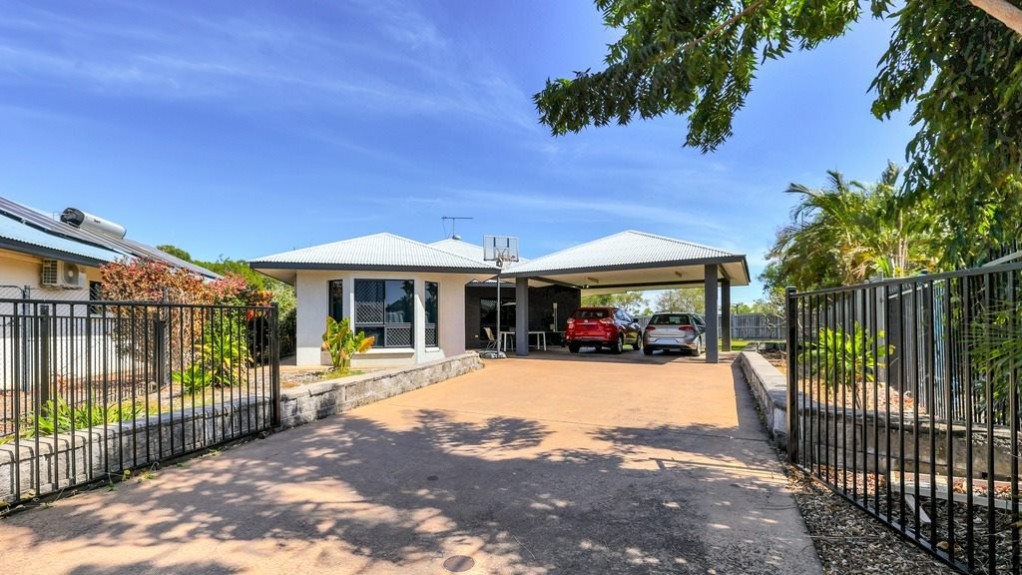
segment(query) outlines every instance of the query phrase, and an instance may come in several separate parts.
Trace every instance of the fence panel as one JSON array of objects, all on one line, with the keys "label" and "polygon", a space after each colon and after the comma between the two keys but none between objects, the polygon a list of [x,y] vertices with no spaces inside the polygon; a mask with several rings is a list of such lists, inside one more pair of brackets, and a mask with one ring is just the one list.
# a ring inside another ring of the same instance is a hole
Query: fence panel
[{"label": "fence panel", "polygon": [[731,316],[731,335],[732,339],[753,340],[784,340],[786,336],[786,323],[783,317],[766,314],[737,314]]},{"label": "fence panel", "polygon": [[788,292],[788,317],[795,321],[788,333],[789,365],[790,459],[829,484],[833,489],[946,562],[967,573],[1020,573],[1018,372],[1022,367],[1022,342],[1019,289],[1022,279],[1022,266],[1017,264],[804,293]]},{"label": "fence panel", "polygon": [[88,302],[22,299],[0,300],[0,502],[9,504],[93,481],[111,480],[130,471],[252,435],[275,426],[279,393],[279,350],[276,307],[206,306],[153,302]]}]

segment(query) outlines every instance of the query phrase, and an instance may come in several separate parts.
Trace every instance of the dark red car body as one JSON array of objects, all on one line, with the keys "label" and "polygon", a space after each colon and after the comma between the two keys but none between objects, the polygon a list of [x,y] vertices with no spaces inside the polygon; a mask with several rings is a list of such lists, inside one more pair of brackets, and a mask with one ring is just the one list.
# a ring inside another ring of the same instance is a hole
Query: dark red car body
[{"label": "dark red car body", "polygon": [[581,347],[593,346],[598,350],[605,347],[616,353],[620,353],[625,345],[631,345],[634,350],[640,350],[642,345],[642,332],[638,323],[626,311],[613,307],[583,307],[577,309],[568,320],[565,338],[570,351],[576,354]]}]

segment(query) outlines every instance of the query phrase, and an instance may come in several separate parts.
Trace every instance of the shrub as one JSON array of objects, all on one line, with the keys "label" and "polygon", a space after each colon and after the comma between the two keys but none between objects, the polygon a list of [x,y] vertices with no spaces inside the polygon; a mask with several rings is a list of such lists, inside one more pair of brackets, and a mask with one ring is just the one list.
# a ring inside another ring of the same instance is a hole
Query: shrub
[{"label": "shrub", "polygon": [[209,321],[202,332],[201,341],[195,346],[196,358],[187,368],[172,374],[172,379],[182,385],[183,389],[193,394],[210,386],[228,387],[240,384],[251,361],[246,324],[238,318],[223,318],[217,322]]},{"label": "shrub", "polygon": [[875,382],[876,372],[885,366],[887,358],[893,351],[893,347],[882,343],[885,337],[884,331],[878,331],[875,338],[867,333],[857,322],[851,333],[824,327],[819,330],[818,340],[799,355],[799,362],[808,365],[812,375],[821,375],[828,388],[851,383]]},{"label": "shrub", "polygon": [[349,318],[344,318],[339,322],[331,317],[326,317],[327,328],[322,337],[323,341],[323,348],[329,352],[334,371],[347,372],[350,368],[351,357],[356,353],[363,353],[371,349],[375,342],[375,337],[367,336],[361,330],[357,334],[352,331]]}]

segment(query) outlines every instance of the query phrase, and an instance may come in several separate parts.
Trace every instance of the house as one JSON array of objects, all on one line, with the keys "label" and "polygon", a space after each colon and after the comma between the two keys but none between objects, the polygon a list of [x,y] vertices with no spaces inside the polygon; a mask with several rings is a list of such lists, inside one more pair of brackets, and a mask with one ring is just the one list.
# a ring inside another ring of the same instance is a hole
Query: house
[{"label": "house", "polygon": [[210,271],[165,253],[155,248],[126,238],[124,228],[73,208],[67,208],[59,219],[37,210],[0,197],[0,299],[19,299],[26,297],[51,300],[84,301],[100,298],[100,267],[107,263],[124,259],[143,258],[158,260],[212,279],[218,276]]},{"label": "house", "polygon": [[[568,317],[580,304],[583,293],[605,293],[637,289],[661,289],[697,285],[707,287],[707,310],[723,305],[723,326],[728,326],[730,287],[749,284],[749,273],[745,255],[644,232],[625,231],[529,261],[520,261],[503,269],[483,258],[484,247],[454,238],[427,244],[385,232],[263,257],[250,262],[251,268],[295,286],[297,297],[297,364],[318,366],[329,361],[320,344],[326,316],[351,319],[354,328],[376,337],[375,349],[355,359],[355,364],[384,366],[414,364],[449,357],[486,344],[486,327],[494,331],[499,313],[502,325],[528,327],[514,330],[515,352],[528,355],[531,334],[555,336],[564,331]],[[716,362],[716,322],[708,322],[707,359]],[[497,301],[498,276],[502,295]],[[729,338],[725,335],[724,348],[729,349]]]}]

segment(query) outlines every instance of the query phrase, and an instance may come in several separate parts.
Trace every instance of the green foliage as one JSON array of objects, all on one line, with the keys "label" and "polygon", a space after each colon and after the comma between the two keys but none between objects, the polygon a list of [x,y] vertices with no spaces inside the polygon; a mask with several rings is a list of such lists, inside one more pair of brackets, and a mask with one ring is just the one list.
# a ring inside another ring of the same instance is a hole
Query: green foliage
[{"label": "green foliage", "polygon": [[831,388],[856,383],[875,382],[876,371],[882,369],[886,364],[887,357],[893,353],[893,347],[884,343],[885,335],[884,331],[878,331],[875,337],[866,332],[857,322],[851,333],[824,327],[819,330],[817,341],[810,343],[808,348],[798,355],[799,364],[807,365],[812,375],[821,375],[826,386]]},{"label": "green foliage", "polygon": [[657,312],[669,311],[705,313],[705,290],[702,288],[680,288],[678,289],[664,290],[658,296],[655,303]]},{"label": "green foliage", "polygon": [[[942,256],[946,268],[975,261],[1020,234],[1022,214],[1022,39],[1006,26],[969,2],[957,0],[909,0],[896,4],[887,0],[871,1],[873,17],[894,20],[894,32],[871,87],[876,97],[871,112],[883,119],[904,107],[912,107],[912,121],[918,131],[908,146],[905,191],[912,197],[931,198],[952,238]],[[667,1],[595,0],[607,27],[622,32],[619,39],[608,46],[603,70],[575,72],[574,77],[551,80],[534,97],[541,121],[557,136],[587,128],[675,114],[688,116],[686,144],[709,152],[731,137],[734,115],[743,108],[758,68],[795,50],[807,50],[845,34],[862,16],[864,3],[841,0],[821,0],[810,3],[794,0],[732,0],[681,2]]]},{"label": "green foliage", "polygon": [[874,276],[903,277],[923,270],[936,271],[942,238],[935,231],[937,218],[932,203],[922,198],[904,196],[897,191],[898,169],[890,163],[878,182],[870,184],[846,180],[840,172],[829,171],[830,186],[823,189],[813,189],[793,183],[787,192],[798,195],[799,202],[793,210],[790,223],[778,231],[775,243],[768,255],[772,261],[761,277],[770,293],[790,285],[802,290],[861,283]]},{"label": "green foliage", "polygon": [[157,245],[157,249],[187,262],[191,262],[193,261],[190,253],[176,246],[170,245]]},{"label": "green foliage", "polygon": [[783,300],[780,302],[768,299],[757,299],[752,304],[744,303],[737,303],[732,305],[731,313],[734,315],[751,314],[758,314],[782,317],[784,316],[784,311]]},{"label": "green foliage", "polygon": [[582,296],[582,306],[591,307],[615,307],[623,309],[634,315],[640,314],[648,309],[648,304],[641,292],[626,292],[610,294],[590,295]]},{"label": "green foliage", "polygon": [[196,359],[191,365],[181,371],[171,373],[172,380],[181,385],[184,390],[193,394],[208,387],[230,387],[243,383],[251,360],[247,338],[247,329],[245,323],[239,319],[225,318],[208,322],[202,331],[201,341],[195,345]]},{"label": "green foliage", "polygon": [[352,331],[349,318],[344,318],[339,322],[328,316],[326,320],[327,328],[322,337],[324,349],[328,351],[331,358],[333,372],[348,373],[352,356],[356,353],[363,353],[369,351],[375,343],[375,337],[367,336],[361,330],[357,334]]},{"label": "green foliage", "polygon": [[[94,403],[82,403],[73,408],[63,399],[45,401],[37,414],[29,414],[22,426],[22,437],[34,437],[37,429],[40,436],[52,435],[104,425],[137,419],[144,413],[144,405],[127,402],[110,406]],[[8,442],[14,438],[7,438]]]}]

